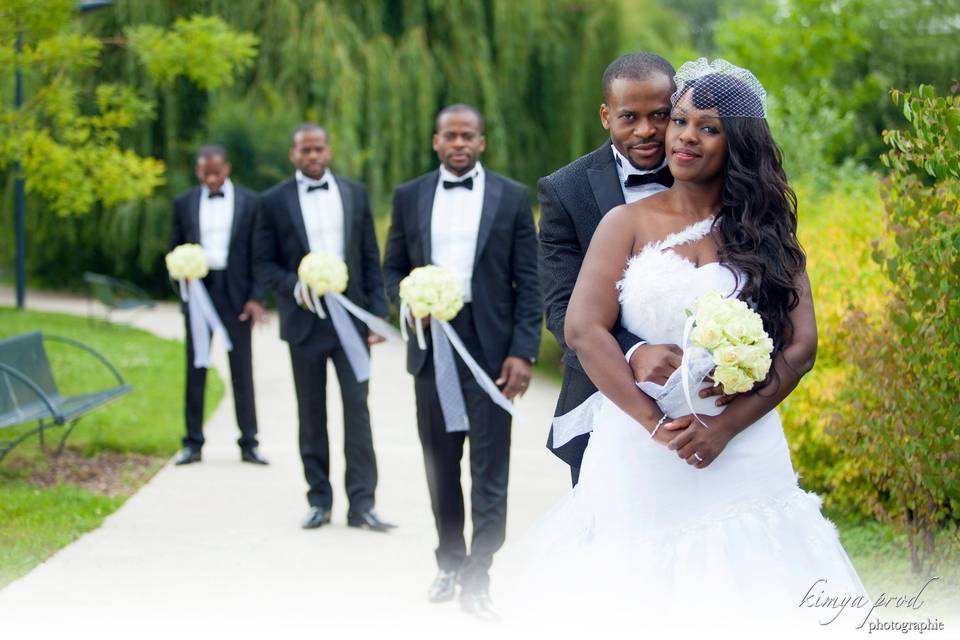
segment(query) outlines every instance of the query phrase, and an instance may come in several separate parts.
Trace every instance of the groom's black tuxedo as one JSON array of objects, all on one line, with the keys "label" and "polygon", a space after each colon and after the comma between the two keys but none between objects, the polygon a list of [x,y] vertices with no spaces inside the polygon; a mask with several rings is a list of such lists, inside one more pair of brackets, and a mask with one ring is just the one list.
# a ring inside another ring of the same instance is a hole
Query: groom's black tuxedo
[{"label": "groom's black tuxedo", "polygon": [[[263,194],[255,241],[255,270],[263,284],[275,290],[280,318],[280,337],[289,344],[299,411],[299,441],[305,476],[309,486],[307,497],[311,506],[330,510],[333,492],[329,481],[329,452],[327,432],[325,387],[328,357],[333,361],[339,380],[344,405],[346,472],[346,490],[352,512],[364,513],[373,507],[377,473],[367,402],[368,382],[357,382],[328,314],[325,320],[298,305],[294,296],[299,262],[311,250],[300,202],[297,180],[290,178]],[[343,253],[348,272],[348,284],[344,296],[380,318],[388,313],[379,261],[379,253],[366,188],[359,183],[334,175],[342,206]],[[367,329],[361,322],[355,321],[366,343]],[[332,215],[334,211],[318,211],[317,215]]]},{"label": "groom's black tuxedo", "polygon": [[[468,557],[464,537],[464,503],[460,481],[460,464],[466,432],[447,433],[436,387],[430,339],[422,352],[414,339],[409,340],[407,366],[414,379],[419,435],[423,449],[429,490],[439,538],[437,561],[442,570],[459,571],[463,588],[485,590],[493,555],[503,544],[505,532],[511,416],[494,404],[478,385],[459,357],[455,356],[469,423],[473,537]],[[494,380],[498,377],[504,360],[511,355],[533,360],[538,355],[541,326],[541,310],[537,271],[537,243],[527,187],[486,170],[471,282],[472,299],[451,322],[469,352]],[[413,268],[430,264],[433,253],[431,225],[440,172],[433,171],[395,189],[391,226],[384,261],[384,275],[388,296],[399,305],[399,283]],[[448,210],[439,214],[455,216],[464,212]]]},{"label": "groom's black tuxedo", "polygon": [[[593,235],[603,216],[614,207],[626,204],[609,140],[599,148],[540,180],[538,184],[538,195],[541,208],[540,227],[540,260],[539,271],[545,306],[546,324],[564,350],[563,380],[555,414],[562,415],[576,407],[597,390],[585,372],[574,351],[568,348],[564,339],[564,323],[567,307],[585,255]],[[553,447],[553,433],[552,428],[547,443],[552,452],[571,466],[572,477],[575,485],[589,434],[575,438],[560,448]],[[619,319],[612,330],[624,353],[641,340],[621,326]]]},{"label": "groom's black tuxedo", "polygon": [[[251,322],[238,319],[248,301],[263,302],[263,291],[254,277],[252,261],[252,246],[255,223],[259,207],[259,195],[233,183],[233,215],[230,229],[226,269],[212,271],[204,279],[204,285],[233,346],[229,358],[237,421],[241,432],[240,447],[246,451],[257,447],[257,424],[252,367]],[[202,429],[205,385],[207,368],[193,367],[194,351],[187,308],[185,304],[183,308],[186,324],[187,366],[185,404],[186,433],[182,445],[200,452],[204,442]],[[172,225],[169,250],[184,243],[202,244],[200,217],[201,200],[204,190],[199,185],[174,198]]]}]

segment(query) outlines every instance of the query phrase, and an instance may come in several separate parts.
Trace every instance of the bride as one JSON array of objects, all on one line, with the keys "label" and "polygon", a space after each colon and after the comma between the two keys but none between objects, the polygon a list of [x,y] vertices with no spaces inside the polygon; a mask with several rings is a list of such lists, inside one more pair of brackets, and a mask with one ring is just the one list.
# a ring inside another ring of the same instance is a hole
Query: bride
[{"label": "bride", "polygon": [[[830,523],[820,514],[820,498],[799,488],[776,407],[814,364],[817,343],[816,324],[804,253],[798,243],[796,201],[765,119],[766,93],[751,73],[722,61],[699,60],[680,67],[665,144],[674,184],[669,190],[613,210],[604,217],[590,244],[566,316],[565,335],[599,392],[560,421],[567,431],[574,422],[593,430],[584,458],[579,485],[545,518],[534,536],[528,590],[538,595],[524,606],[531,613],[540,604],[569,621],[618,619],[703,630],[711,624],[794,620],[807,625],[800,633],[826,628],[851,632],[870,610],[864,589]],[[652,343],[681,344],[687,312],[698,298],[712,289],[745,300],[761,317],[775,348],[768,378],[723,406],[695,393],[714,384],[703,372],[690,381],[691,393],[682,393],[681,368],[662,387],[645,382],[641,393],[610,329],[620,315],[625,327]]]}]

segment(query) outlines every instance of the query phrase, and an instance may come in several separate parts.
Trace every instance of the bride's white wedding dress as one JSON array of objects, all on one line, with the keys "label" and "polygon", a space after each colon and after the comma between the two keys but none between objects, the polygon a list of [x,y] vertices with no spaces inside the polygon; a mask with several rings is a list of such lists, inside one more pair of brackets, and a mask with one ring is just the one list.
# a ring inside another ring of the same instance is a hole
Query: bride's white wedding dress
[{"label": "bride's white wedding dress", "polygon": [[[599,393],[579,413],[590,416],[594,429],[583,459],[579,484],[539,525],[530,540],[530,561],[525,587],[527,611],[546,608],[566,618],[579,615],[595,620],[598,612],[665,624],[682,622],[695,627],[708,622],[708,612],[742,619],[744,615],[767,619],[797,614],[826,622],[838,611],[800,605],[806,595],[855,597],[866,592],[841,545],[835,527],[820,514],[821,498],[799,488],[778,414],[772,411],[734,437],[715,461],[705,469],[696,469],[650,437],[649,432]],[[712,217],[650,246],[630,259],[619,286],[623,326],[653,344],[680,344],[688,308],[712,288],[727,296],[739,293],[740,283],[732,270],[716,262],[697,266],[671,249],[708,234]],[[653,397],[663,397],[660,408],[673,417],[689,414],[676,375],[665,388],[644,386]],[[713,416],[720,411],[712,398],[700,400],[695,388],[691,390],[696,412]],[[861,620],[870,607],[858,609]]]}]

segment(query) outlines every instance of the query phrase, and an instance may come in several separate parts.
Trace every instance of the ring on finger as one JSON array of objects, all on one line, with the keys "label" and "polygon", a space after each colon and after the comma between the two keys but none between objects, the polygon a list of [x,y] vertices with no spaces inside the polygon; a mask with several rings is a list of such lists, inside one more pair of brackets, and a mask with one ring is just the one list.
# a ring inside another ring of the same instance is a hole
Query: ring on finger
[{"label": "ring on finger", "polygon": [[693,455],[694,457],[697,461],[702,463],[704,461],[702,457],[697,453],[695,452]]}]

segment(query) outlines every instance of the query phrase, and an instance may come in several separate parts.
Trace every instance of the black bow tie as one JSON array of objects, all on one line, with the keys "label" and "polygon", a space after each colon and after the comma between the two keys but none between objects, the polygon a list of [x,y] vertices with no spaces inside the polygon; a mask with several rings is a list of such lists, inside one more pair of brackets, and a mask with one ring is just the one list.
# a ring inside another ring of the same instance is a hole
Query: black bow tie
[{"label": "black bow tie", "polygon": [[210,192],[208,195],[208,199],[221,198],[225,198],[225,193],[221,191],[218,191],[214,192]]},{"label": "black bow tie", "polygon": [[461,187],[472,190],[474,182],[473,177],[469,177],[461,181],[450,181],[444,180],[443,185],[444,189],[451,189]]},{"label": "black bow tie", "polygon": [[656,171],[643,174],[629,174],[624,182],[624,186],[628,188],[635,187],[648,184],[657,183],[667,187],[673,186],[673,178],[668,166],[665,166]]},{"label": "black bow tie", "polygon": [[325,181],[319,184],[308,185],[305,192],[309,193],[315,190],[329,190],[329,182]]}]

